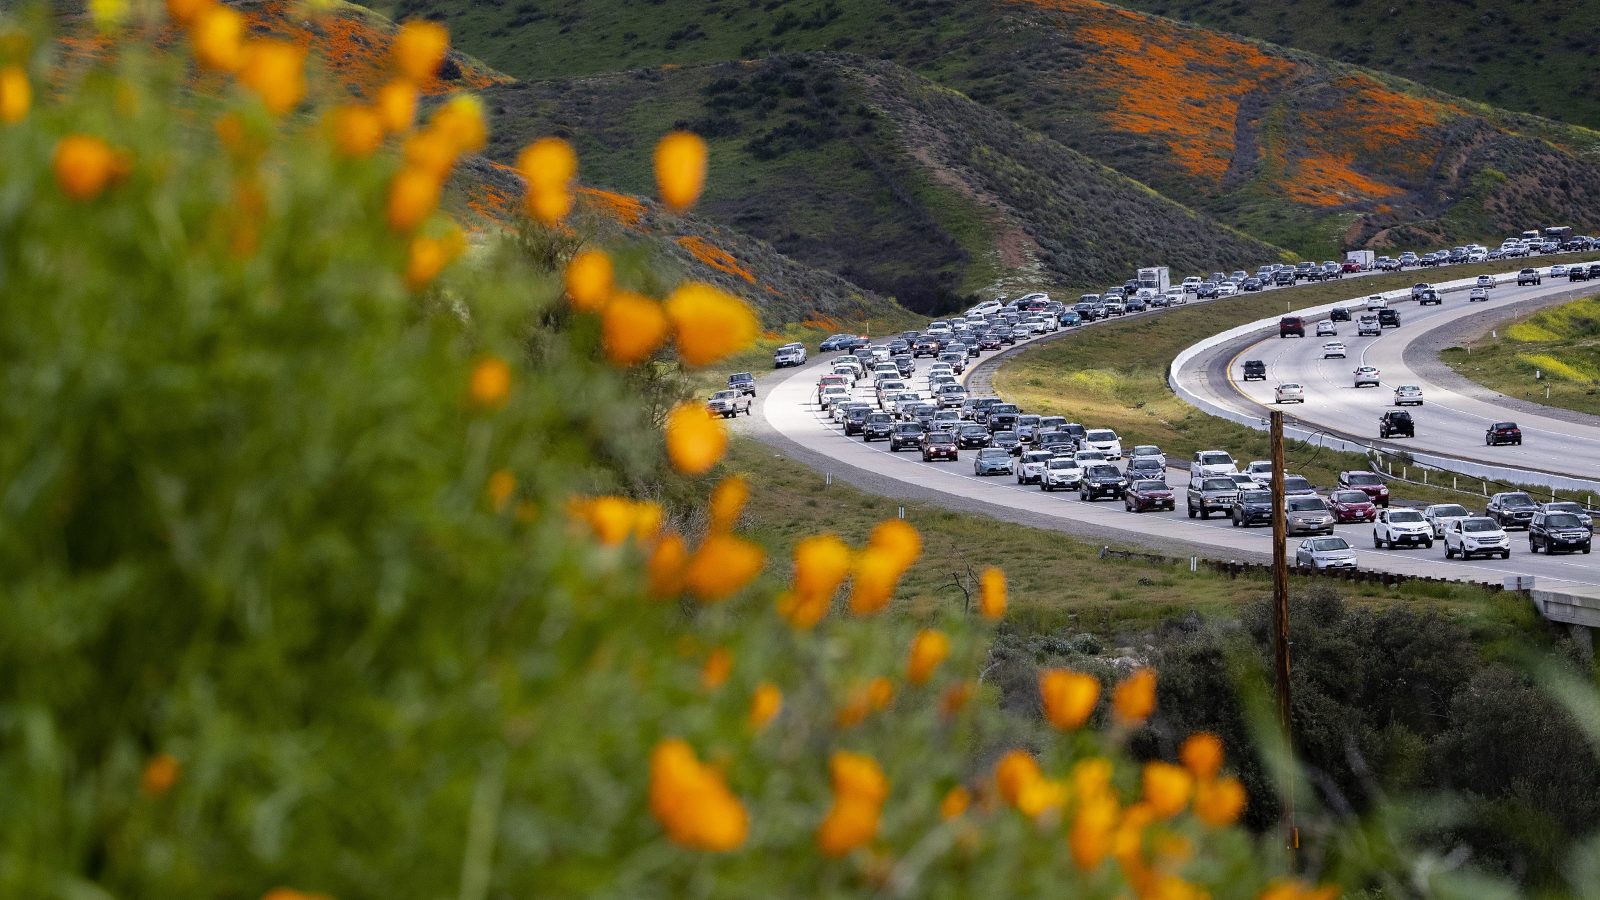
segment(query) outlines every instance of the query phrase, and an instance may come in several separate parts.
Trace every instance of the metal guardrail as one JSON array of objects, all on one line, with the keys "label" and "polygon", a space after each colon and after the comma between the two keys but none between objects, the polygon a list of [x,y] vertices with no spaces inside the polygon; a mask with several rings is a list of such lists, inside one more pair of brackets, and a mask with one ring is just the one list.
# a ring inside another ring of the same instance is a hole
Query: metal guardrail
[{"label": "metal guardrail", "polygon": [[[1297,566],[1290,569],[1294,574],[1304,577],[1329,579],[1362,584],[1373,584],[1392,587],[1408,583],[1451,584],[1479,587],[1487,591],[1500,592],[1508,589],[1504,583],[1477,581],[1426,576],[1416,576],[1357,568],[1321,569]],[[1178,557],[1134,551],[1114,549],[1107,545],[1098,554],[1100,559],[1138,560],[1158,565],[1189,565],[1191,572],[1203,567],[1214,572],[1236,578],[1243,576],[1270,578],[1272,573],[1271,564],[1207,558],[1198,556]]]}]

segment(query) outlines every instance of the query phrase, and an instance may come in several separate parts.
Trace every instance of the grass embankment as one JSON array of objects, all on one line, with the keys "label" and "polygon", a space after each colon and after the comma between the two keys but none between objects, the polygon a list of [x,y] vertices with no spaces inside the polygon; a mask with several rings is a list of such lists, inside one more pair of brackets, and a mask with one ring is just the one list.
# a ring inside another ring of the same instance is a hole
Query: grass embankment
[{"label": "grass embankment", "polygon": [[1600,416],[1600,292],[1594,295],[1536,313],[1494,330],[1498,336],[1485,332],[1470,343],[1470,353],[1465,347],[1445,349],[1439,357],[1457,373],[1506,396]]},{"label": "grass embankment", "polygon": [[[896,516],[899,505],[922,535],[925,551],[904,578],[897,602],[900,613],[924,618],[939,606],[960,608],[965,598],[955,579],[961,579],[976,598],[975,577],[985,566],[1000,566],[1007,574],[1013,598],[1007,624],[1022,633],[1041,633],[1068,626],[1120,638],[1191,611],[1230,618],[1238,609],[1270,593],[1270,582],[1254,578],[1233,579],[1207,571],[1189,573],[1186,564],[1167,565],[1143,560],[1099,559],[1101,544],[1071,538],[1057,532],[863,492],[840,481],[826,486],[822,475],[749,438],[734,440],[728,468],[743,473],[753,485],[742,528],[766,546],[773,558],[788,558],[797,539],[830,530],[859,547],[877,523]],[[1462,621],[1488,645],[1514,641],[1515,634],[1538,624],[1530,607],[1515,595],[1489,592],[1462,585],[1411,583],[1393,589],[1295,578],[1291,591],[1317,584],[1333,585],[1356,603],[1424,605]]]},{"label": "grass embankment", "polygon": [[[996,393],[1035,412],[1064,415],[1090,426],[1115,428],[1125,444],[1154,443],[1180,462],[1197,450],[1223,448],[1242,462],[1268,457],[1267,434],[1198,411],[1173,394],[1166,384],[1167,370],[1175,356],[1185,348],[1221,331],[1272,315],[1377,292],[1403,288],[1422,280],[1444,281],[1503,271],[1514,266],[1499,262],[1379,276],[1226,299],[1169,311],[1153,317],[1096,325],[1078,334],[1018,354],[995,374]],[[1286,446],[1286,469],[1322,486],[1335,484],[1340,470],[1370,468],[1364,457],[1290,441]],[[1418,502],[1459,502],[1465,495],[1447,490],[1396,483],[1394,489],[1397,498]],[[1543,264],[1569,258],[1550,257]]]}]

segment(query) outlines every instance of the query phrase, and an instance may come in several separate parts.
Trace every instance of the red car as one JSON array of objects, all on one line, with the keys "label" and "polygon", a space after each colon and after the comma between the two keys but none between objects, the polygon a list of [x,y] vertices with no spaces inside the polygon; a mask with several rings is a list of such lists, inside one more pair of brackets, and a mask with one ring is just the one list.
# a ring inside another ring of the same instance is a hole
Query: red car
[{"label": "red car", "polygon": [[1157,480],[1139,480],[1134,482],[1124,492],[1125,510],[1132,512],[1140,512],[1148,510],[1175,510],[1174,492],[1164,482]]},{"label": "red car", "polygon": [[1329,496],[1329,506],[1337,523],[1362,523],[1375,521],[1377,514],[1377,507],[1365,492],[1355,489],[1334,490]]},{"label": "red car", "polygon": [[924,436],[922,446],[922,458],[924,462],[929,462],[935,459],[947,459],[953,461],[958,461],[959,456],[956,436],[949,432],[933,432]]},{"label": "red car", "polygon": [[1363,271],[1361,264],[1355,261],[1345,261],[1341,266],[1342,273],[1359,273]]},{"label": "red car", "polygon": [[1390,491],[1379,475],[1369,471],[1346,471],[1339,474],[1338,481],[1338,489],[1353,489],[1362,491],[1376,504],[1383,507],[1389,507]]}]

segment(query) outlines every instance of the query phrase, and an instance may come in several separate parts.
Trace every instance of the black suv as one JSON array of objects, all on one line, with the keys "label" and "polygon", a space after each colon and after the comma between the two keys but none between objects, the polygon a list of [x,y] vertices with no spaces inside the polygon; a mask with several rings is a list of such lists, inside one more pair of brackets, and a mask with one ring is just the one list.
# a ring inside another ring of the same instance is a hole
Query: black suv
[{"label": "black suv", "polygon": [[1112,499],[1121,499],[1124,491],[1124,481],[1121,473],[1115,466],[1108,464],[1091,464],[1086,469],[1080,484],[1080,501],[1092,501],[1101,497],[1108,497]]},{"label": "black suv", "polygon": [[867,417],[871,410],[866,407],[855,407],[847,410],[844,416],[844,431],[847,436],[863,433],[864,428]]},{"label": "black suv", "polygon": [[1279,270],[1273,274],[1272,279],[1274,284],[1278,286],[1289,286],[1294,284],[1296,279],[1296,273],[1291,269],[1284,268]]},{"label": "black suv", "polygon": [[1397,410],[1383,413],[1380,418],[1379,429],[1380,438],[1385,439],[1396,436],[1415,437],[1415,425],[1410,412]]},{"label": "black suv", "polygon": [[1530,495],[1524,492],[1504,492],[1492,495],[1486,507],[1485,515],[1493,519],[1504,529],[1529,527],[1539,509]]},{"label": "black suv", "polygon": [[1272,504],[1270,491],[1262,490],[1247,490],[1239,493],[1231,504],[1229,510],[1233,527],[1247,527],[1257,523],[1270,525],[1272,520]]},{"label": "black suv", "polygon": [[1529,551],[1537,554],[1542,548],[1546,553],[1580,551],[1585,554],[1590,553],[1592,537],[1590,530],[1584,526],[1576,514],[1568,512],[1550,512],[1540,511],[1535,514],[1529,526]]},{"label": "black suv", "polygon": [[1267,375],[1264,361],[1257,359],[1255,360],[1245,360],[1243,368],[1243,381],[1258,380],[1266,380]]},{"label": "black suv", "polygon": [[897,452],[903,449],[919,449],[921,440],[925,430],[923,426],[917,423],[909,422],[895,424],[890,435],[890,451]]},{"label": "black suv", "polygon": [[891,439],[895,425],[892,416],[885,412],[874,412],[867,416],[862,429],[863,442]]},{"label": "black suv", "polygon": [[1346,322],[1351,321],[1351,313],[1349,307],[1333,307],[1330,311],[1329,317],[1331,321],[1338,322]]},{"label": "black suv", "polygon": [[727,382],[728,389],[738,390],[744,395],[755,396],[757,392],[755,380],[752,373],[744,372],[730,375]]},{"label": "black suv", "polygon": [[1377,310],[1377,315],[1380,328],[1391,327],[1397,328],[1401,326],[1401,318],[1398,310],[1387,308]]}]

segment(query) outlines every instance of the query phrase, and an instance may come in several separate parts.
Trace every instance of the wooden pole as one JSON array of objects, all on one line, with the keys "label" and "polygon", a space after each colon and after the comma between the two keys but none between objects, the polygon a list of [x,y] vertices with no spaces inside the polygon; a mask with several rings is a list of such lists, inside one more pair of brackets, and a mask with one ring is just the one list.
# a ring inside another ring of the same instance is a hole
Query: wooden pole
[{"label": "wooden pole", "polygon": [[[1273,595],[1274,663],[1279,724],[1282,731],[1285,747],[1292,750],[1291,728],[1287,532],[1284,474],[1283,413],[1273,409],[1270,420],[1271,490],[1273,507]],[[1284,821],[1286,846],[1292,853],[1299,848],[1299,837],[1294,815],[1294,786],[1292,778],[1286,787]]]}]

